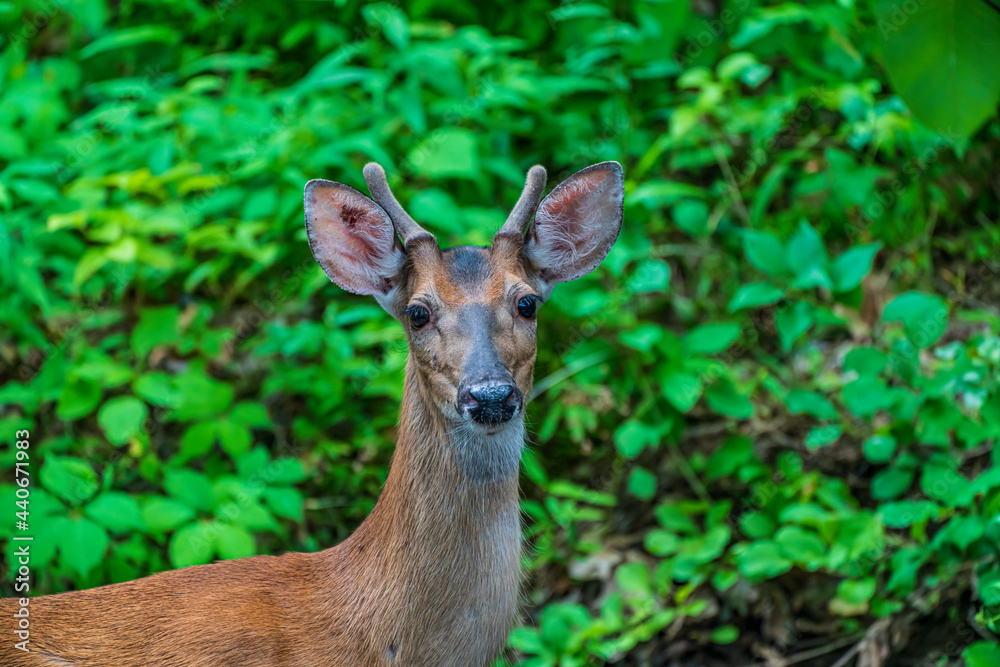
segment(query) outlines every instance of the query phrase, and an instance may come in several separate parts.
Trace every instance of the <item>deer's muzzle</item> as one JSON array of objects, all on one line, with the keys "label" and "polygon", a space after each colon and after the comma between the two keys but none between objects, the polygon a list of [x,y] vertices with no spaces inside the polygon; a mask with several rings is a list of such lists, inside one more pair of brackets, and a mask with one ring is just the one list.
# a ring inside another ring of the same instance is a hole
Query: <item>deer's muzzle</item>
[{"label": "deer's muzzle", "polygon": [[459,393],[458,403],[460,411],[478,423],[486,425],[497,425],[509,421],[518,411],[522,403],[522,394],[514,384],[498,382],[491,382],[471,385],[463,388]]}]

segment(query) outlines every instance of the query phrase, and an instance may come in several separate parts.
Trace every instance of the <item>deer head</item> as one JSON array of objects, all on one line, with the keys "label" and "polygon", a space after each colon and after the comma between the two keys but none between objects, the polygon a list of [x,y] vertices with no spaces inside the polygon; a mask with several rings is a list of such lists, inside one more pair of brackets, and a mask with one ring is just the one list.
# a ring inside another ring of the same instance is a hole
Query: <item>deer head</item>
[{"label": "deer head", "polygon": [[421,396],[451,425],[490,434],[498,432],[523,415],[526,397],[530,396],[536,350],[536,311],[549,297],[556,284],[581,277],[594,269],[606,256],[619,234],[623,213],[623,173],[618,162],[603,162],[574,173],[543,198],[546,176],[544,167],[531,168],[521,197],[489,247],[460,246],[441,251],[433,235],[419,226],[403,209],[389,189],[383,168],[370,162],[363,172],[373,199],[344,184],[314,179],[305,186],[305,219],[312,254],[331,280],[348,291],[372,296],[406,328],[410,354],[409,371],[416,374]]}]

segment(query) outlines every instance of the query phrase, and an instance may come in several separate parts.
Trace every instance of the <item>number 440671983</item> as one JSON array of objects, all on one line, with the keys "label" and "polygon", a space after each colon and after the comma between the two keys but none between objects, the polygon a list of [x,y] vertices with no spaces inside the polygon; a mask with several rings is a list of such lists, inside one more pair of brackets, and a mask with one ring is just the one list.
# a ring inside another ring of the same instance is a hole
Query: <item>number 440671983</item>
[{"label": "number 440671983", "polygon": [[29,511],[28,512],[30,489],[29,490],[30,479],[29,430],[20,430],[16,432],[15,477],[16,484],[20,487],[16,491],[16,504],[20,511],[16,511],[17,527],[22,530],[27,530]]}]

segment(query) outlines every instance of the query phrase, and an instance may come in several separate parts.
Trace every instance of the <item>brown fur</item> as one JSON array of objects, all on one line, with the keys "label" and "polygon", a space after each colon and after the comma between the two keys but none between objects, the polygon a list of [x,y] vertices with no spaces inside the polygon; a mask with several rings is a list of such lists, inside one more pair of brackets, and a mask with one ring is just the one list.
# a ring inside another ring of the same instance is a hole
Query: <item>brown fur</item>
[{"label": "brown fur", "polygon": [[[12,648],[14,599],[0,601],[5,640],[0,653],[1,665],[145,667],[149,665],[317,665],[350,667],[448,665],[488,665],[501,650],[514,615],[519,577],[520,533],[516,474],[480,479],[470,478],[451,442],[448,425],[439,407],[453,401],[461,370],[460,353],[466,342],[456,311],[469,304],[484,304],[502,322],[492,339],[524,395],[530,394],[535,348],[534,322],[515,332],[512,303],[519,283],[529,292],[528,277],[509,252],[466,248],[443,253],[429,247],[412,262],[407,283],[424,298],[447,304],[437,312],[441,336],[410,341],[399,438],[389,478],[372,514],[344,543],[318,553],[262,556],[176,570],[125,583],[31,599],[30,654]],[[451,273],[457,253],[480,253],[488,278],[476,284]]]},{"label": "brown fur", "polygon": [[[305,185],[305,216],[310,248],[327,275],[345,289],[373,296],[406,327],[409,345],[398,443],[388,478],[371,516],[342,544],[317,553],[261,556],[165,572],[131,582],[31,599],[29,653],[15,649],[17,599],[0,600],[0,666],[95,667],[193,666],[474,667],[489,665],[501,651],[514,617],[519,579],[520,543],[517,476],[524,431],[524,402],[503,420],[473,422],[457,405],[462,384],[497,379],[514,383],[525,400],[531,393],[536,347],[536,320],[518,314],[517,301],[530,294],[545,299],[554,285],[592,270],[610,248],[621,226],[622,174],[620,165],[609,162],[591,166],[566,180],[540,206],[546,231],[524,240],[523,231],[544,188],[544,169],[534,166],[518,205],[490,248],[458,247],[442,253],[432,236],[415,224],[390,194],[382,167],[367,165],[365,178],[383,209],[351,187],[317,179]],[[403,312],[420,304],[432,315],[428,324],[418,328]],[[561,208],[580,218],[574,221],[558,213]]]}]

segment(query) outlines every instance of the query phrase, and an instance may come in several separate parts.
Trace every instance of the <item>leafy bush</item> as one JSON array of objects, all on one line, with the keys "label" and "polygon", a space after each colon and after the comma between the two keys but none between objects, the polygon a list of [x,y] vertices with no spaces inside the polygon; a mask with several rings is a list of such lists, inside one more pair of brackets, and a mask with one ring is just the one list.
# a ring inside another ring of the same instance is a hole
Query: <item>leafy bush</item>
[{"label": "leafy bush", "polygon": [[[925,3],[633,2],[368,4],[258,3],[30,3],[1,6],[0,219],[0,432],[32,428],[34,567],[40,592],[89,587],[221,558],[324,548],[345,538],[372,508],[390,461],[406,354],[402,330],[375,305],[331,287],[309,255],[301,220],[301,187],[314,176],[361,186],[360,168],[368,159],[385,163],[407,208],[445,243],[488,243],[534,162],[549,166],[552,181],[591,163],[614,158],[626,166],[626,223],[614,251],[595,274],[560,288],[539,315],[539,355],[523,481],[529,578],[524,625],[512,632],[508,659],[522,665],[676,664],[829,664],[853,650],[862,664],[997,665],[1000,624],[1000,336],[996,159],[1000,72],[986,64],[999,47],[1000,17],[984,0],[931,0]],[[0,506],[12,507],[15,487],[0,479]],[[2,469],[13,469],[14,453],[2,450]]]}]

